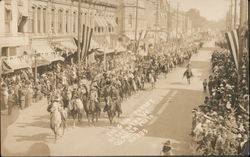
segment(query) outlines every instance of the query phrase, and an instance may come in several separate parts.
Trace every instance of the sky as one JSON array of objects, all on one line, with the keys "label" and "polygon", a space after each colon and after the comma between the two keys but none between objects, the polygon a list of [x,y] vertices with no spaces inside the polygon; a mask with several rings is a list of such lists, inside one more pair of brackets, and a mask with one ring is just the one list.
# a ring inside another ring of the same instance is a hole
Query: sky
[{"label": "sky", "polygon": [[200,11],[200,15],[208,19],[209,20],[215,20],[215,21],[225,17],[227,11],[228,11],[231,1],[232,0],[170,0],[170,4],[173,6],[177,6],[177,2],[179,1],[179,6],[182,11],[187,11],[191,8],[195,8],[199,10]]}]

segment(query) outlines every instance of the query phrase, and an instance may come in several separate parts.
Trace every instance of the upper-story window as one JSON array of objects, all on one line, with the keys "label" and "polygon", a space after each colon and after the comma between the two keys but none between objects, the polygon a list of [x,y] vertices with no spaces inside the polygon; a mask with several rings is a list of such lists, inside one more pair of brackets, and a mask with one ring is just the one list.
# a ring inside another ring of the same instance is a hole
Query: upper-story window
[{"label": "upper-story window", "polygon": [[66,33],[69,33],[69,11],[66,11],[66,15],[65,28]]},{"label": "upper-story window", "polygon": [[40,33],[41,33],[41,8],[38,8],[37,11],[37,32]]},{"label": "upper-story window", "polygon": [[50,31],[54,32],[55,30],[55,9],[52,9],[51,12],[51,28],[52,30]]},{"label": "upper-story window", "polygon": [[76,12],[73,12],[73,33],[76,33],[76,29],[77,21],[77,16]]},{"label": "upper-story window", "polygon": [[5,31],[6,33],[10,33],[11,32],[11,28],[12,14],[11,5],[5,5],[5,13],[4,11],[5,15]]},{"label": "upper-story window", "polygon": [[35,7],[32,7],[31,11],[31,15],[33,15],[29,18],[31,18],[30,21],[30,26],[31,30],[30,31],[31,33],[35,33]]},{"label": "upper-story window", "polygon": [[44,8],[43,11],[43,32],[46,33],[47,32],[46,27],[47,29],[46,25],[47,21],[46,23],[47,19],[46,21],[47,17],[46,12],[46,8]]},{"label": "upper-story window", "polygon": [[58,33],[62,33],[63,31],[63,12],[64,11],[60,10],[58,12]]},{"label": "upper-story window", "polygon": [[129,15],[128,23],[130,26],[131,28],[133,25],[133,16],[131,15]]},{"label": "upper-story window", "polygon": [[118,17],[116,17],[116,22],[117,26],[119,22],[118,20]]}]

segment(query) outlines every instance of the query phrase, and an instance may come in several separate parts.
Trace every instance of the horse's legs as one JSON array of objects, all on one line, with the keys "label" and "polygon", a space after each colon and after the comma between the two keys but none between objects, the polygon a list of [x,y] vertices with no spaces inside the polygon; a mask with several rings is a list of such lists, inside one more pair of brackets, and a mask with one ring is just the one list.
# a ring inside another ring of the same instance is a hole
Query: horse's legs
[{"label": "horse's legs", "polygon": [[108,113],[108,117],[110,122],[110,125],[112,125],[112,118],[110,110],[106,113]]},{"label": "horse's legs", "polygon": [[75,118],[73,118],[73,128],[75,128]]},{"label": "horse's legs", "polygon": [[90,113],[87,113],[88,123],[89,127],[90,125]]}]

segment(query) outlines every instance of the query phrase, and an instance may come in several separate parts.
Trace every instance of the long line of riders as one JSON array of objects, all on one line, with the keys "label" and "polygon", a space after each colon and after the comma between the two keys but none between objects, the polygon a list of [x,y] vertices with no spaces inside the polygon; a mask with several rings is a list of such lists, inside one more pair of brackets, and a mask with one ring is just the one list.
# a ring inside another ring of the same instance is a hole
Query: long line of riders
[{"label": "long line of riders", "polygon": [[[75,126],[75,122],[77,119],[80,123],[85,112],[89,125],[97,123],[102,111],[107,113],[111,126],[116,115],[119,118],[122,113],[122,108],[121,106],[122,102],[135,93],[140,90],[144,90],[146,82],[151,84],[151,88],[155,88],[155,83],[162,72],[166,78],[168,72],[170,72],[177,65],[182,65],[185,61],[190,59],[193,53],[197,53],[202,44],[197,45],[193,44],[185,49],[187,51],[176,53],[165,54],[143,57],[138,57],[135,61],[135,68],[123,70],[125,69],[118,68],[111,71],[105,71],[93,77],[89,84],[86,82],[84,77],[75,76],[73,80],[69,78],[62,77],[58,78],[61,86],[51,92],[46,93],[49,104],[47,111],[51,113],[51,128],[57,137],[58,130],[63,123],[64,129],[67,127],[67,119],[72,116],[73,120],[73,126]],[[67,67],[61,65],[59,68],[61,72],[65,71]],[[46,90],[50,92],[50,89]]]}]

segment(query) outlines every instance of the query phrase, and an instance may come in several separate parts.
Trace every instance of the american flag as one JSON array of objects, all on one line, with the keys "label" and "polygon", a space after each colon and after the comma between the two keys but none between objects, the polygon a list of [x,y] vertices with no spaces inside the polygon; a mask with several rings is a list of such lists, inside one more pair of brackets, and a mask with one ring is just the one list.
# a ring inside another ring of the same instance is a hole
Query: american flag
[{"label": "american flag", "polygon": [[231,31],[225,33],[225,36],[227,41],[228,47],[233,57],[237,70],[239,69],[239,37],[238,33],[239,35],[239,30],[237,29],[235,29]]}]

